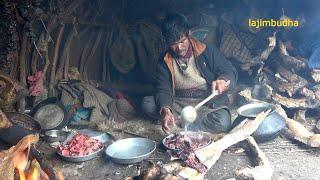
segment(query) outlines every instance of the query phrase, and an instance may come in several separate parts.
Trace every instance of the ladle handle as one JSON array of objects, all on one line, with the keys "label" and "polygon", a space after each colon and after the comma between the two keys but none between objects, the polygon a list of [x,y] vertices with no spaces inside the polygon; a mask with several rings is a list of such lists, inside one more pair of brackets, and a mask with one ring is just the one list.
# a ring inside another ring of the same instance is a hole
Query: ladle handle
[{"label": "ladle handle", "polygon": [[[195,109],[196,110],[206,103],[211,99],[217,95],[219,94],[217,90],[216,91],[212,91],[214,92],[209,96],[194,107]],[[230,80],[227,81],[227,86],[229,86],[230,82]]]},{"label": "ladle handle", "polygon": [[196,110],[206,103],[210,100],[215,96],[218,95],[218,91],[214,91],[212,94],[198,104],[194,107],[195,109]]}]

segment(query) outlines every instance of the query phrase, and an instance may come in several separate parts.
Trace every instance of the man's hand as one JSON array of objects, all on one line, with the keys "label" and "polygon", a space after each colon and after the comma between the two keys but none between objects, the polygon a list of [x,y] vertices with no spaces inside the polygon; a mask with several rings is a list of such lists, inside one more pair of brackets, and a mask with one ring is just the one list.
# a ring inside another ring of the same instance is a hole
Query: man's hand
[{"label": "man's hand", "polygon": [[162,116],[162,128],[165,133],[170,133],[171,129],[175,126],[175,123],[174,116],[170,110],[171,109],[165,108],[164,109],[162,113],[161,112]]},{"label": "man's hand", "polygon": [[227,90],[229,86],[230,82],[229,84],[229,81],[221,80],[215,80],[217,81],[213,81],[212,84],[212,91],[215,92],[213,91],[218,91],[219,94],[221,94]]}]

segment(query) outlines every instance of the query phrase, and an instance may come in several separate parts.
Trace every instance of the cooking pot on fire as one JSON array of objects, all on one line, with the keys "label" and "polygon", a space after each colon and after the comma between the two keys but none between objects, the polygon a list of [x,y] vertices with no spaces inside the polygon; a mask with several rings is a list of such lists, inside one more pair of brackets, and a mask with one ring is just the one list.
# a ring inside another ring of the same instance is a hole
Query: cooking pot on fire
[{"label": "cooking pot on fire", "polygon": [[233,124],[233,127],[237,125],[242,121],[247,118],[250,119],[254,119],[257,115],[270,109],[271,109],[270,113],[267,116],[261,123],[258,128],[252,135],[258,143],[259,142],[265,142],[271,140],[275,138],[279,135],[286,125],[284,118],[279,114],[275,111],[275,106],[269,103],[263,102],[261,103],[255,103],[247,104],[242,106],[237,109],[238,116],[235,120]]}]

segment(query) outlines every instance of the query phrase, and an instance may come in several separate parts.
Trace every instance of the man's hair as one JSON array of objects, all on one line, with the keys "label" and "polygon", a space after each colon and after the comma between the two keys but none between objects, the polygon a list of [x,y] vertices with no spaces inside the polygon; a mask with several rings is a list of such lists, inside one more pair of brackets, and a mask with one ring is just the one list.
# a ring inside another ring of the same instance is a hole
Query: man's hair
[{"label": "man's hair", "polygon": [[168,45],[169,45],[180,39],[183,35],[187,35],[190,28],[189,24],[187,20],[183,15],[177,14],[170,14],[166,16],[167,17],[163,20],[162,27],[162,33]]}]

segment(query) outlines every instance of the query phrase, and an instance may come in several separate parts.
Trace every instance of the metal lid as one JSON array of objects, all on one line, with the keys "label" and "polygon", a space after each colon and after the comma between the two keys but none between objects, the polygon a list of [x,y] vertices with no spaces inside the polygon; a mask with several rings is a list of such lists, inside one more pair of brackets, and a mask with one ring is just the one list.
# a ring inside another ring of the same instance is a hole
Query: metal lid
[{"label": "metal lid", "polygon": [[64,113],[62,109],[58,106],[54,104],[50,104],[39,108],[36,112],[34,116],[34,117],[39,123],[43,129],[53,129],[63,122],[64,118]]},{"label": "metal lid", "polygon": [[42,129],[45,130],[60,129],[64,127],[67,123],[66,115],[66,111],[63,105],[59,102],[57,98],[53,97],[54,98],[49,98],[39,103],[32,111],[32,115],[36,121],[40,124]]}]

